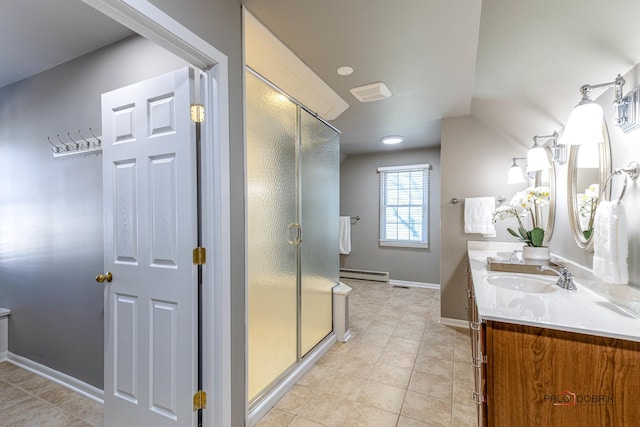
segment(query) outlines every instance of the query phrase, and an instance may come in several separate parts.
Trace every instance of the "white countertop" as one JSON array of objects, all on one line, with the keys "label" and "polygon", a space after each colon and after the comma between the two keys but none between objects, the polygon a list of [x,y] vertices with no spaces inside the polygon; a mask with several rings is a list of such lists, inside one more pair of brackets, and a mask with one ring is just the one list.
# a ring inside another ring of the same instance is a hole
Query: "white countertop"
[{"label": "white countertop", "polygon": [[2,317],[6,316],[10,314],[10,310],[5,308],[1,308],[0,306],[0,317]]},{"label": "white countertop", "polygon": [[[581,279],[574,279],[578,290],[570,291],[556,286],[557,276],[523,274],[491,271],[487,271],[487,257],[498,256],[498,252],[508,252],[521,248],[522,244],[495,242],[468,242],[468,253],[473,281],[476,301],[481,321],[489,320],[541,327],[640,342],[640,318],[581,284]],[[542,288],[530,292],[525,289],[517,289],[519,277],[531,277],[536,281],[548,281],[549,287],[542,283]],[[508,286],[512,278],[514,283],[513,287]],[[494,284],[490,284],[488,280],[489,276]]]}]

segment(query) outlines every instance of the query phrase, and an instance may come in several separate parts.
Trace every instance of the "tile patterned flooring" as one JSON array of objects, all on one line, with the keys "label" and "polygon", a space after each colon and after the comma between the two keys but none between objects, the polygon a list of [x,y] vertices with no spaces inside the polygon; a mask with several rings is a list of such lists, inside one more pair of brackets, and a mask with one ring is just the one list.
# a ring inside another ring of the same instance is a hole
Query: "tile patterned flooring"
[{"label": "tile patterned flooring", "polygon": [[[336,343],[323,357],[259,423],[258,427],[387,426],[410,427],[428,426],[453,427],[476,426],[475,407],[471,400],[473,385],[469,336],[466,330],[439,325],[439,291],[415,288],[404,289],[378,283],[346,279],[346,283],[353,288],[350,301],[352,339],[347,343]],[[0,427],[102,427],[102,406],[65,388],[4,361],[0,366]]]},{"label": "tile patterned flooring", "polygon": [[7,362],[2,362],[0,366],[0,427],[98,427],[103,426],[103,406],[68,389],[30,372],[17,367]]},{"label": "tile patterned flooring", "polygon": [[346,343],[336,343],[275,406],[258,422],[257,427],[320,427],[324,426],[409,427],[429,426],[452,427],[477,426],[475,405],[470,398],[474,385],[471,363],[470,337],[467,330],[439,325],[440,291],[417,288],[404,289],[378,283],[347,279],[343,281],[353,288],[350,301],[352,339]]}]

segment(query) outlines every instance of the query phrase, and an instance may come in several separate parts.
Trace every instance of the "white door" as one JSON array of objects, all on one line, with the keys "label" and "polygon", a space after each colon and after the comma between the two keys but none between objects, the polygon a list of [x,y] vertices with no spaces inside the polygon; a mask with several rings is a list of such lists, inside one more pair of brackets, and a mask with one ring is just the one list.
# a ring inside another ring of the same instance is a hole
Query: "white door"
[{"label": "white door", "polygon": [[195,124],[190,121],[190,105],[194,92],[194,71],[186,68],[101,95],[102,97],[104,224],[104,272],[112,272],[113,281],[105,284],[105,427],[152,426],[194,426],[193,398],[197,385],[197,276],[192,256],[197,240]]}]

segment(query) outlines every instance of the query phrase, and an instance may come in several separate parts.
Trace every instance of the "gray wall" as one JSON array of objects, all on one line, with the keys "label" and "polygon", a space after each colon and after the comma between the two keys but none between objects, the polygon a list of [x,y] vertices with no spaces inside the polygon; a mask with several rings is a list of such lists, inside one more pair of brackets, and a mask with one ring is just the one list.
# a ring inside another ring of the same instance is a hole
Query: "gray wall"
[{"label": "gray wall", "polygon": [[9,320],[9,351],[60,371],[100,388],[103,384],[103,287],[95,282],[95,277],[103,268],[102,172],[101,155],[94,154],[65,158],[53,158],[46,138],[81,130],[86,137],[90,126],[97,135],[101,135],[100,94],[184,66],[184,62],[142,38],[135,36],[54,68],[0,90],[0,234],[0,305],[12,310]]},{"label": "gray wall", "polygon": [[464,234],[464,203],[452,204],[451,198],[463,199],[469,197],[492,196],[497,197],[503,195],[509,200],[514,192],[521,190],[522,185],[507,185],[506,180],[512,157],[520,157],[523,149],[515,145],[507,138],[490,129],[474,117],[468,116],[442,119],[441,169],[442,177],[441,227],[442,233],[441,256],[441,316],[445,318],[467,320],[466,281],[465,271],[466,261],[466,245],[468,240],[487,240],[516,241],[506,231],[506,226],[497,225],[497,238],[487,239],[478,234]]},{"label": "gray wall", "polygon": [[[440,148],[366,154],[347,157],[341,164],[340,203],[341,216],[359,215],[361,219],[353,225],[351,230],[352,244],[352,251],[350,255],[341,255],[341,267],[385,271],[389,271],[391,279],[427,283],[440,283]],[[379,213],[378,202],[379,180],[377,168],[383,166],[394,166],[427,163],[432,165],[430,189],[429,249],[380,247],[378,243],[379,235]]]}]

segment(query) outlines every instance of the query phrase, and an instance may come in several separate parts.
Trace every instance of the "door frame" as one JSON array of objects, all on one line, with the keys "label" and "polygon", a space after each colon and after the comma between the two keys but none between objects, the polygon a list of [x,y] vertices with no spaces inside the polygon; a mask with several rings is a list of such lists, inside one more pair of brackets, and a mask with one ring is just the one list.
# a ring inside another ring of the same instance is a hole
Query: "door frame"
[{"label": "door frame", "polygon": [[223,53],[146,0],[81,0],[86,4],[178,56],[206,74],[206,97],[201,101],[205,106],[205,119],[202,136],[202,215],[203,245],[207,250],[207,262],[203,267],[203,345],[204,389],[208,395],[208,407],[204,412],[203,425],[209,427],[231,425],[231,327],[230,230],[229,123],[229,92],[228,57]]}]

